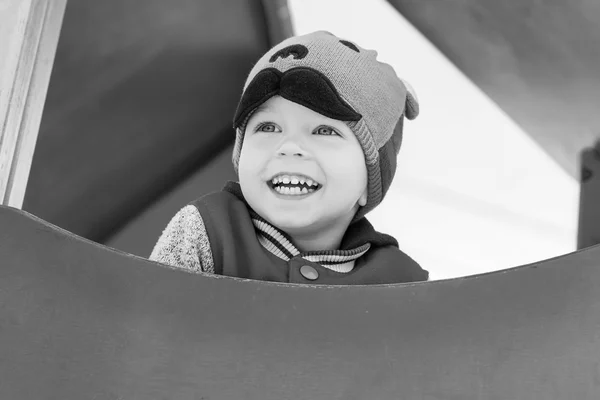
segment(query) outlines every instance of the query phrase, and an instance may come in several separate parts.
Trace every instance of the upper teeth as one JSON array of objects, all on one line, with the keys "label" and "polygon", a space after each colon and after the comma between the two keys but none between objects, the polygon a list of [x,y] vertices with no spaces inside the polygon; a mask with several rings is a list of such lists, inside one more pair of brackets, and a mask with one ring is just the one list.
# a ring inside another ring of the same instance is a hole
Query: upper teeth
[{"label": "upper teeth", "polygon": [[306,177],[294,175],[278,175],[272,179],[272,183],[275,184],[281,183],[286,184],[298,184],[298,183],[302,184],[306,183],[309,186],[318,186],[319,184],[311,179]]}]

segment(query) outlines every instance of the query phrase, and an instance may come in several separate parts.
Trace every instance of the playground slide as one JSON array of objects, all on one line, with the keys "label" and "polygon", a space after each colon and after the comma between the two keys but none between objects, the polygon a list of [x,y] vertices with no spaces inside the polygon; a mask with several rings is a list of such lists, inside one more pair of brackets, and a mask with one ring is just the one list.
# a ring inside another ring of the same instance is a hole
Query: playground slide
[{"label": "playground slide", "polygon": [[291,285],[187,273],[93,243],[17,209],[0,206],[0,399],[312,399],[558,399],[600,399],[600,247],[594,247],[539,263],[471,277],[414,284],[341,287]]}]

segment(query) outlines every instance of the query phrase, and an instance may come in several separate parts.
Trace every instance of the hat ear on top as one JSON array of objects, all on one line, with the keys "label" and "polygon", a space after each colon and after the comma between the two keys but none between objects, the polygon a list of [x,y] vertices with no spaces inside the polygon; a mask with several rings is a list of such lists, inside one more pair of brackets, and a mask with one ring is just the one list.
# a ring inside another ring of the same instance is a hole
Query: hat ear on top
[{"label": "hat ear on top", "polygon": [[409,120],[413,120],[418,116],[419,112],[419,104],[417,96],[415,91],[413,87],[405,80],[400,78],[405,87],[407,91],[405,109],[405,115]]}]

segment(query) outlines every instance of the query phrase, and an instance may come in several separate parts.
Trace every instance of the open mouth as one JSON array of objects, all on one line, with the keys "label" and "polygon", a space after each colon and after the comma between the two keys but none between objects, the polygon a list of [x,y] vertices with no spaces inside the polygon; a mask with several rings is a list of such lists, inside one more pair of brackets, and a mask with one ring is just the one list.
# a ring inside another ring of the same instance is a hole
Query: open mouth
[{"label": "open mouth", "polygon": [[310,194],[315,192],[321,189],[322,185],[311,178],[303,175],[295,174],[279,174],[270,179],[267,183],[268,186],[277,193],[282,195],[299,196]]}]

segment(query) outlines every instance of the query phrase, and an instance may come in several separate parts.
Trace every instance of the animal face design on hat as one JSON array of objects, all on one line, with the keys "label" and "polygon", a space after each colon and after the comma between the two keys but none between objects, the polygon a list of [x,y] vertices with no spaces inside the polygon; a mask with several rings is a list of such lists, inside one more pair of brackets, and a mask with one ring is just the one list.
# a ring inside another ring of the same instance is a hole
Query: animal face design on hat
[{"label": "animal face design on hat", "polygon": [[414,119],[419,112],[417,99],[410,86],[400,79],[390,65],[377,61],[377,51],[364,49],[353,43],[339,38],[328,32],[321,31],[289,38],[267,52],[255,65],[249,75],[234,118],[234,127],[238,131],[233,156],[234,167],[237,171],[240,151],[243,141],[245,126],[253,111],[270,98],[276,95],[306,107],[327,117],[345,122],[350,127],[361,144],[369,174],[369,198],[367,204],[359,214],[363,215],[381,201],[390,185],[395,172],[397,155],[401,144],[403,118]]}]

